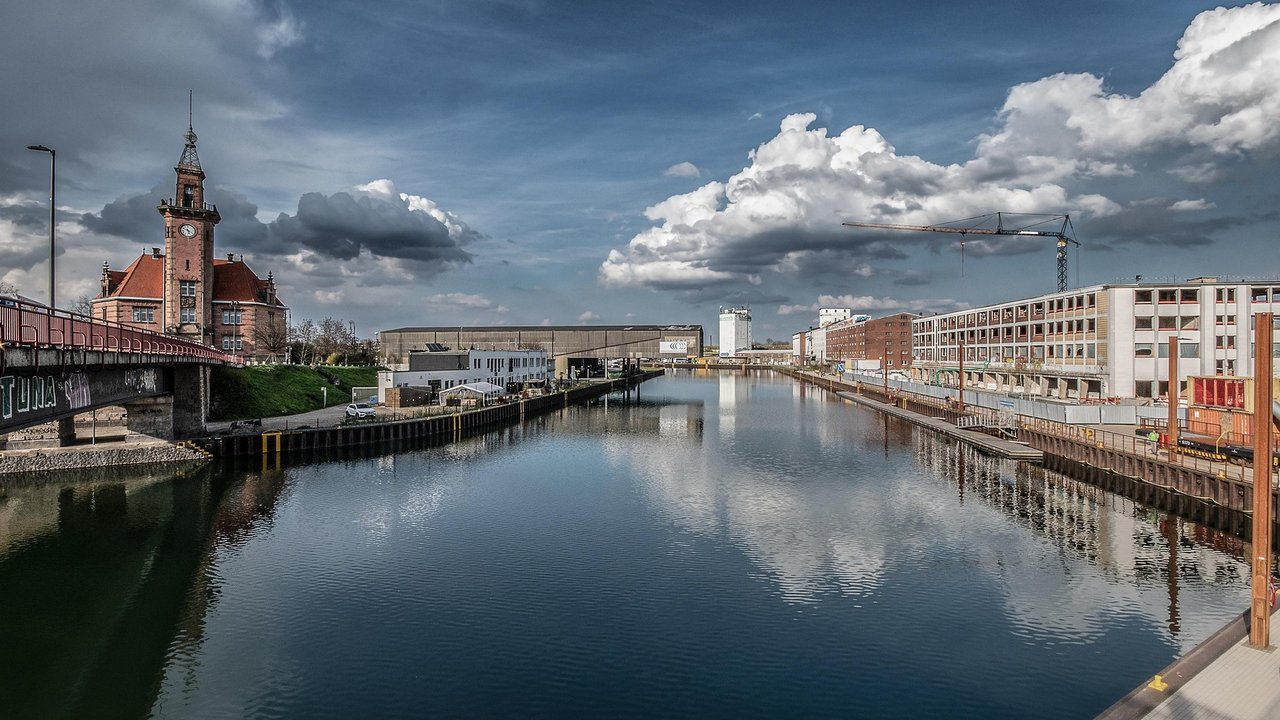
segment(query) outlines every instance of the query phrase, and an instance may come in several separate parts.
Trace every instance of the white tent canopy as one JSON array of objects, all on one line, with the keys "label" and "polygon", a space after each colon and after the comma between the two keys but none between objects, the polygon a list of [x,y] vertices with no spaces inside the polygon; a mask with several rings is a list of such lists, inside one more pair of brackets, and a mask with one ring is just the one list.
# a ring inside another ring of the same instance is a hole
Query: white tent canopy
[{"label": "white tent canopy", "polygon": [[453,396],[466,397],[474,397],[488,399],[493,399],[505,393],[505,388],[489,382],[476,382],[457,386],[440,391],[440,398]]}]

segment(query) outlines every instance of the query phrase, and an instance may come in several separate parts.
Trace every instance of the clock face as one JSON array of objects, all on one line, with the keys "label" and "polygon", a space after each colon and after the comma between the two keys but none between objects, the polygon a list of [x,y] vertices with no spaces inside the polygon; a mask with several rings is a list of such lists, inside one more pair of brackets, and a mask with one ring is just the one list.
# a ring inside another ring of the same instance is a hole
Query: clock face
[{"label": "clock face", "polygon": [[188,224],[184,224],[180,226],[179,230],[182,235],[188,238],[193,238],[197,233],[195,226]]}]

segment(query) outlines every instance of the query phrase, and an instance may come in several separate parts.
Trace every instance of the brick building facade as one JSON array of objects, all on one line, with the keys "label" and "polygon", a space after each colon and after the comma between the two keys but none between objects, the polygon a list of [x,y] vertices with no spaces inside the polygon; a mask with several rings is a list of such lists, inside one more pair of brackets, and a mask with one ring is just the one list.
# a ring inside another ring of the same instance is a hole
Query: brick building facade
[{"label": "brick building facade", "polygon": [[910,368],[912,361],[912,321],[919,316],[905,312],[880,318],[870,319],[860,322],[855,319],[845,320],[826,326],[826,354],[829,362],[848,362],[854,360],[878,360],[881,367],[889,370]]},{"label": "brick building facade", "polygon": [[215,347],[251,360],[282,359],[287,337],[286,307],[278,298],[272,274],[260,279],[242,260],[228,254],[225,259],[214,259],[214,226],[221,220],[217,207],[204,201],[203,188],[204,175],[196,152],[196,135],[189,127],[182,156],[176,168],[175,197],[161,200],[157,208],[164,221],[164,246],[138,256],[124,271],[112,271],[107,263],[103,264],[100,295],[92,301],[94,316],[170,334]]}]

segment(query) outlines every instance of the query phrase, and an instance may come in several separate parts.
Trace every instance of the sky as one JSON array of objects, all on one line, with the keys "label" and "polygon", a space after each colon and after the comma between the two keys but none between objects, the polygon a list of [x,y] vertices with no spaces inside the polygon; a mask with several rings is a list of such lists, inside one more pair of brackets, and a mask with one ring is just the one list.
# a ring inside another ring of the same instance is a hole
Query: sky
[{"label": "sky", "polygon": [[1069,214],[1079,247],[1070,251],[1070,286],[1196,277],[1280,279],[1280,4],[1062,2],[582,2],[500,0],[346,2],[269,0],[96,3],[21,0],[0,7],[0,281],[37,300],[47,299],[49,155],[25,149],[39,143],[57,150],[57,292],[60,305],[97,292],[103,261],[118,270],[164,239],[158,200],[171,196],[188,120],[189,91],[208,200],[219,205],[215,252],[240,254],[261,277],[272,271],[293,321],[331,317],[354,321],[361,336],[408,325],[703,324],[714,343],[720,305],[749,305],[755,339],[783,339],[815,323],[818,307],[847,307],[872,315],[943,312],[1056,291],[1053,239],[1003,236],[958,236],[848,228],[843,221],[936,225],[993,212]]}]

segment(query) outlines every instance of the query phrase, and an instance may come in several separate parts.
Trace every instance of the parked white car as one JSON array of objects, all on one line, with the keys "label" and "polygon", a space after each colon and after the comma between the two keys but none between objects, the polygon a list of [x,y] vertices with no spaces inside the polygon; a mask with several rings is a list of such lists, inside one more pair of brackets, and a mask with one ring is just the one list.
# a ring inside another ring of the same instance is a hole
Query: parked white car
[{"label": "parked white car", "polygon": [[367,403],[360,402],[349,404],[346,409],[346,416],[350,418],[363,418],[376,416],[376,409]]}]

